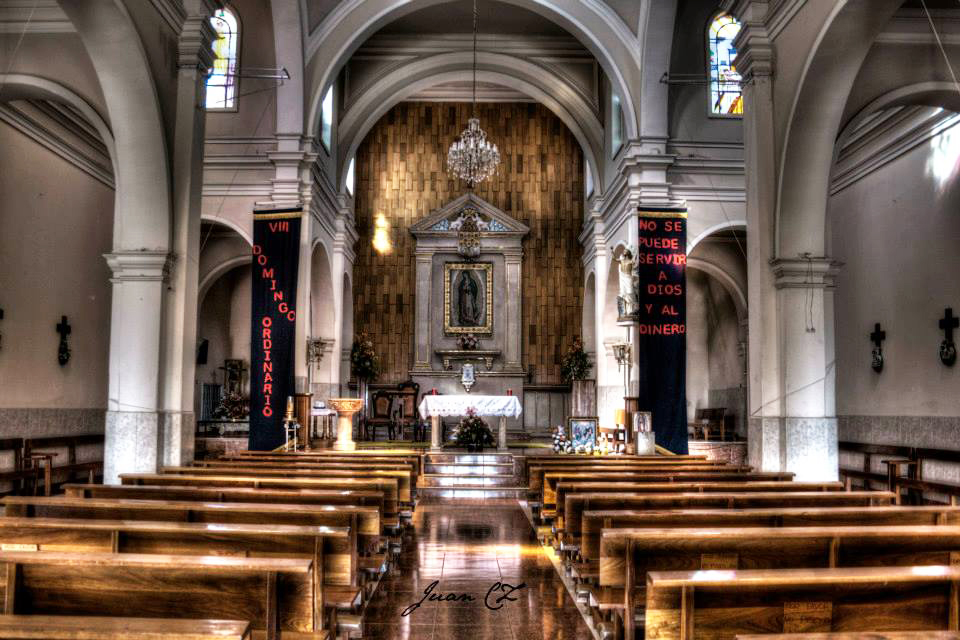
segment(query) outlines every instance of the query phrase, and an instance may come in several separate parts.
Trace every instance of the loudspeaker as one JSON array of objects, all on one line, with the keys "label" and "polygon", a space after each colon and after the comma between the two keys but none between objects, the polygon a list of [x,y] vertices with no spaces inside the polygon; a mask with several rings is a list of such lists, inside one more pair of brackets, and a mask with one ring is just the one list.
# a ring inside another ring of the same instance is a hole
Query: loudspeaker
[{"label": "loudspeaker", "polygon": [[196,360],[196,365],[207,365],[208,354],[209,340],[201,338],[198,342]]}]

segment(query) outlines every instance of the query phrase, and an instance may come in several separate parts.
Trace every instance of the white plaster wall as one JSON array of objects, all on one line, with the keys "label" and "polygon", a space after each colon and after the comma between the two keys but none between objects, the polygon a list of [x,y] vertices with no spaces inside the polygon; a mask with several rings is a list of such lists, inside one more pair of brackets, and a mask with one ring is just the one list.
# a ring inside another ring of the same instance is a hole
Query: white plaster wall
[{"label": "white plaster wall", "polygon": [[198,322],[198,338],[209,340],[207,365],[197,365],[197,383],[223,383],[223,373],[220,369],[225,359],[242,359],[249,367],[250,351],[251,277],[249,265],[244,265],[231,270],[218,279],[210,288],[201,304]]},{"label": "white plaster wall", "polygon": [[[960,314],[960,227],[959,132],[946,133],[917,148],[831,198],[828,211],[834,256],[845,263],[836,282],[837,415],[898,416],[960,416],[960,365],[949,368],[941,364],[936,351],[944,333],[937,327],[945,306]],[[884,347],[886,365],[881,375],[870,369],[870,334],[875,322],[881,322],[888,335]]]},{"label": "white plaster wall", "polygon": [[[0,352],[0,408],[106,409],[107,403],[107,366],[110,329],[110,274],[102,255],[110,251],[112,237],[114,192],[5,124],[0,124],[0,306],[5,314],[0,326],[3,337]],[[68,340],[73,355],[64,368],[57,363],[58,335],[54,328],[64,314],[73,328]]]},{"label": "white plaster wall", "polygon": [[686,351],[687,362],[686,373],[686,399],[688,416],[693,417],[697,408],[704,408],[709,405],[710,369],[708,311],[708,287],[707,276],[695,270],[688,270],[686,276],[686,312],[687,316]]}]

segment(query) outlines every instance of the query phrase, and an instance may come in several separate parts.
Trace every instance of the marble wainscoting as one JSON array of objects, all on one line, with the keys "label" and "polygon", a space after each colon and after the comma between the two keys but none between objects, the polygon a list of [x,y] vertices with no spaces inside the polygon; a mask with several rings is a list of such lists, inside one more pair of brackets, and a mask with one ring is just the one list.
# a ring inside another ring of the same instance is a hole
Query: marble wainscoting
[{"label": "marble wainscoting", "polygon": [[0,438],[24,437],[22,438],[70,435],[103,434],[105,426],[105,409],[63,409],[41,408],[0,408]]},{"label": "marble wainscoting", "polygon": [[[858,443],[960,450],[960,416],[880,416],[846,415],[837,417],[839,440]],[[923,479],[938,482],[960,485],[960,465],[932,460],[926,460],[923,465]],[[840,451],[840,466],[844,468],[863,469],[863,458],[861,454]],[[872,456],[872,471],[886,474],[886,469],[880,460],[885,456]]]}]

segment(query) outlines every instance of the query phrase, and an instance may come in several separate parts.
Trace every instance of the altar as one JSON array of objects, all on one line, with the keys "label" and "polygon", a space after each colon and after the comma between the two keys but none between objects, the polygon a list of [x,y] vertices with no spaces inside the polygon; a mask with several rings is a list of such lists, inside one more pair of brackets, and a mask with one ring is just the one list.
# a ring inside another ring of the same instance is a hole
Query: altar
[{"label": "altar", "polygon": [[469,409],[473,409],[479,417],[499,417],[498,450],[503,451],[507,449],[506,441],[507,417],[519,418],[522,413],[522,406],[517,396],[469,395],[425,395],[419,407],[420,416],[431,419],[431,450],[438,451],[442,448],[440,417],[465,416]]}]

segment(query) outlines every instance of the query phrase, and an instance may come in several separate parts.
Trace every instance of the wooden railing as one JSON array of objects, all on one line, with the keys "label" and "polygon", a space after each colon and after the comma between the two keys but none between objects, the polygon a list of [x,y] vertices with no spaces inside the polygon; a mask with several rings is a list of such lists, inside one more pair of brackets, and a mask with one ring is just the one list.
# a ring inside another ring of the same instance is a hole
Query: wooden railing
[{"label": "wooden railing", "polygon": [[[862,487],[867,489],[879,485],[897,493],[902,502],[909,504],[923,504],[948,502],[953,505],[960,504],[960,486],[924,479],[924,462],[931,461],[960,464],[960,451],[941,449],[892,445],[879,445],[842,441],[838,443],[840,453],[854,453],[864,456],[861,469],[839,468],[840,476],[848,488]],[[876,456],[881,456],[881,462],[886,466],[886,473],[875,471],[873,464]]]}]

